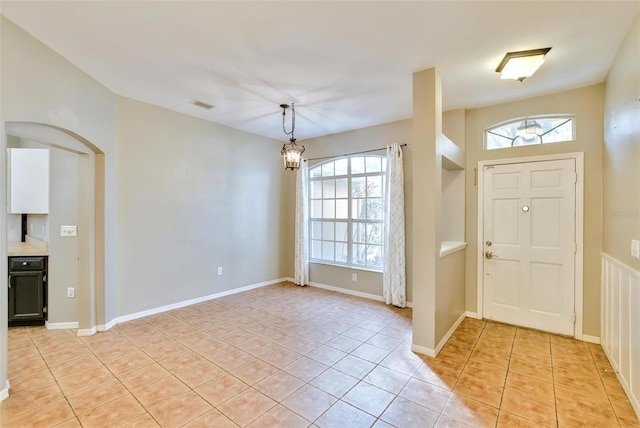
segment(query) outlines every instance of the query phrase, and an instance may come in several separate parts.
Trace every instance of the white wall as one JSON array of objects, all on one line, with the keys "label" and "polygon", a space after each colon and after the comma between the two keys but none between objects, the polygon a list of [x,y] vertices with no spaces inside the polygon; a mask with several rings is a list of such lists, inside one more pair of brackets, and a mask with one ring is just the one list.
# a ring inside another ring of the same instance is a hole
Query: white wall
[{"label": "white wall", "polygon": [[[603,84],[591,86],[514,102],[468,110],[466,117],[467,140],[466,145],[467,162],[466,175],[467,249],[466,260],[467,266],[466,309],[474,313],[477,309],[477,237],[478,189],[474,181],[474,170],[482,160],[488,160],[576,152],[584,152],[585,166],[584,222],[583,313],[583,334],[599,337],[600,309],[600,253],[602,246],[602,184]],[[483,150],[483,132],[487,127],[509,119],[534,115],[575,113],[576,141],[494,150]]]},{"label": "white wall", "polygon": [[[3,71],[0,77],[1,97],[0,120],[2,135],[0,162],[5,162],[5,123],[11,121],[27,121],[52,125],[69,130],[89,141],[106,156],[106,199],[104,217],[107,232],[104,250],[108,265],[105,271],[106,293],[103,304],[107,309],[107,316],[114,317],[115,305],[114,299],[116,264],[116,240],[115,225],[117,201],[115,191],[116,166],[115,161],[115,96],[110,91],[46,46],[1,16],[0,59]],[[6,378],[6,318],[0,319],[0,390],[4,385]],[[6,203],[5,179],[0,182],[0,203]],[[6,289],[6,267],[0,270],[0,289]],[[6,313],[6,293],[0,296],[0,312]],[[0,242],[0,257],[6,257],[5,239]],[[6,216],[3,212],[1,224],[6,224]]]},{"label": "white wall", "polygon": [[[440,238],[441,242],[447,241],[466,242],[465,227],[466,210],[465,205],[465,172],[463,168],[465,163],[466,135],[466,113],[462,108],[442,113],[442,132],[456,146],[452,146],[446,141],[439,143],[445,145],[437,150],[442,157],[445,151],[455,159],[448,160],[444,156],[442,160],[441,177]],[[460,250],[438,258],[436,265],[436,279],[435,336],[436,350],[439,351],[446,341],[452,329],[461,318],[465,312],[466,275],[465,270],[466,256],[464,250]],[[448,171],[445,167],[457,168]]]},{"label": "white wall", "polygon": [[[19,242],[21,239],[21,231],[22,227],[21,218],[22,216],[19,214],[7,214],[7,240],[10,242]],[[9,135],[7,138],[7,148],[17,148],[21,147],[20,138],[13,136]]]},{"label": "white wall", "polygon": [[465,251],[461,250],[445,255],[438,260],[436,293],[436,301],[435,314],[436,318],[435,327],[435,343],[440,346],[444,346],[443,339],[449,339],[445,336],[465,312]]},{"label": "white wall", "polygon": [[632,257],[630,253],[630,239],[640,240],[640,77],[640,19],[639,17],[621,47],[605,82],[604,111],[603,207],[604,211],[603,228],[603,249],[605,253],[636,270],[640,270],[640,260]]},{"label": "white wall", "polygon": [[[279,142],[119,96],[117,100],[118,142],[118,193],[119,201],[118,224],[118,315],[126,315],[157,307],[280,278],[280,246],[284,236],[283,215],[281,211],[282,167]],[[223,276],[217,276],[217,267],[223,267]]]},{"label": "white wall", "polygon": [[105,211],[103,215],[107,233],[104,248],[108,265],[104,273],[106,285],[104,298],[100,297],[100,305],[106,308],[106,317],[115,317],[115,304],[116,242],[115,223],[117,202],[115,192],[116,167],[115,162],[115,98],[114,94],[52,50],[22,30],[3,16],[1,25],[2,97],[1,123],[26,121],[51,125],[68,130],[87,140],[95,149],[104,153],[106,158]]},{"label": "white wall", "polygon": [[442,204],[441,208],[442,212],[441,221],[441,237],[442,241],[450,241],[465,242],[465,212],[464,208],[465,196],[465,174],[464,170],[447,170],[442,168]]},{"label": "white wall", "polygon": [[27,217],[27,234],[35,238],[46,242],[50,242],[50,235],[49,214],[28,214]]},{"label": "white wall", "polygon": [[[67,288],[71,287],[78,291],[78,260],[79,254],[78,237],[60,237],[60,225],[78,225],[79,205],[79,185],[80,177],[78,161],[81,155],[52,147],[50,161],[50,188],[49,239],[50,253],[48,270],[49,274],[48,281],[48,323],[73,323],[79,321],[77,298],[67,298]],[[79,233],[87,232],[80,229]]]},{"label": "white wall", "polygon": [[602,344],[623,387],[638,416],[640,414],[640,261],[630,255],[630,239],[640,240],[640,15],[620,48],[606,79],[604,95],[603,220],[603,271],[601,288],[602,302]]}]

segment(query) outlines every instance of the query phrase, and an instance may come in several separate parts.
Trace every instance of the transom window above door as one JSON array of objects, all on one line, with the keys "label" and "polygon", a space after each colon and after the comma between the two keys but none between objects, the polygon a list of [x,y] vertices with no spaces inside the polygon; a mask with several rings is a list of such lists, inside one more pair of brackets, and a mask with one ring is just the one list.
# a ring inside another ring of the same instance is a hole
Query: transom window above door
[{"label": "transom window above door", "polygon": [[557,116],[539,116],[515,119],[500,123],[485,130],[485,149],[489,150],[531,145],[555,143],[575,140],[574,116],[570,115],[561,115]]},{"label": "transom window above door", "polygon": [[384,201],[385,187],[386,158],[372,155],[368,156],[357,155],[328,161],[309,168],[309,192],[310,261],[316,262],[343,265],[376,270],[382,270],[383,264]]}]

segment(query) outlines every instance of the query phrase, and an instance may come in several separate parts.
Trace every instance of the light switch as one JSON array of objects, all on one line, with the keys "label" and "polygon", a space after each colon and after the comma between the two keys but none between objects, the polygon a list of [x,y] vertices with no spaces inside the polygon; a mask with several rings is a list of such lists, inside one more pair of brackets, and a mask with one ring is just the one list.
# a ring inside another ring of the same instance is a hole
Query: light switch
[{"label": "light switch", "polygon": [[73,225],[75,226],[61,226],[61,235],[59,236],[66,237],[73,237],[77,236],[77,226]]},{"label": "light switch", "polygon": [[632,257],[634,257],[638,259],[640,259],[640,240],[631,240],[631,253]]}]

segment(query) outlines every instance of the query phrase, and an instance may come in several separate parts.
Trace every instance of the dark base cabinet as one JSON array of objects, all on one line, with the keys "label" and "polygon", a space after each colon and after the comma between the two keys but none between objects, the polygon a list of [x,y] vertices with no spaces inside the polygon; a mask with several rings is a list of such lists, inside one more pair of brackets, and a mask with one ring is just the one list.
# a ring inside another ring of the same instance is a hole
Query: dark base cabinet
[{"label": "dark base cabinet", "polygon": [[21,326],[44,325],[47,314],[47,289],[46,285],[47,275],[47,257],[9,257],[8,306],[8,326]]}]

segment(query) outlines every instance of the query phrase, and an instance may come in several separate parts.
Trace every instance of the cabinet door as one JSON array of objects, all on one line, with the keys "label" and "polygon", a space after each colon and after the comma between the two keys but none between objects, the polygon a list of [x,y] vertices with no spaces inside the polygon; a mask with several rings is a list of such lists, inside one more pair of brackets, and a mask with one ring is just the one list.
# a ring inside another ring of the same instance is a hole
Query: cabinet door
[{"label": "cabinet door", "polygon": [[49,210],[49,149],[10,148],[8,152],[8,187],[9,193],[8,197],[9,213],[16,214],[47,214]]},{"label": "cabinet door", "polygon": [[9,322],[13,321],[28,320],[44,320],[44,302],[43,271],[24,272],[11,272],[9,279],[9,309]]}]

